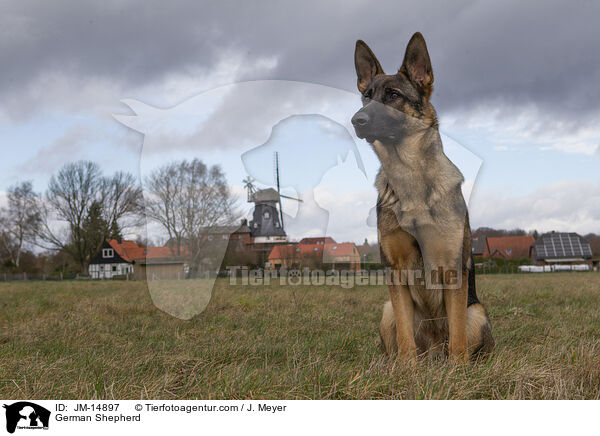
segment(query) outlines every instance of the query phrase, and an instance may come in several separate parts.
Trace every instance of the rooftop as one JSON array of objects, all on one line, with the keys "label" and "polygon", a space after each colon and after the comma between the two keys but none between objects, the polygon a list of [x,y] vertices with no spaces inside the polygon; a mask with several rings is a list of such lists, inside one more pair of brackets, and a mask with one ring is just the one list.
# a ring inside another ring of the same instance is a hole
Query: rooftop
[{"label": "rooftop", "polygon": [[588,259],[593,257],[592,249],[588,241],[576,233],[565,233],[551,232],[542,235],[536,240],[532,247],[535,251],[536,259],[576,258],[581,258]]},{"label": "rooftop", "polygon": [[531,246],[536,240],[531,236],[502,236],[500,237],[486,237],[487,250],[486,255],[491,256],[498,254],[507,258],[520,258],[529,256],[529,250]]},{"label": "rooftop", "polygon": [[137,259],[148,259],[171,258],[176,257],[175,252],[169,247],[140,247],[133,241],[119,241],[115,239],[106,240],[109,244],[121,258],[128,262],[132,262]]}]

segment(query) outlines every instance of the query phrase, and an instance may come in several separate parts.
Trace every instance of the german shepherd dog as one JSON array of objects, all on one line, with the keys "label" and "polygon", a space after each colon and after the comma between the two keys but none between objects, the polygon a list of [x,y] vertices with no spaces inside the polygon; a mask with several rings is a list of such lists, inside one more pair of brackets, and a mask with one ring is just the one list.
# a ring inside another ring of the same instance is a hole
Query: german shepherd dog
[{"label": "german shepherd dog", "polygon": [[471,254],[471,233],[466,205],[461,190],[463,175],[444,153],[435,110],[430,101],[434,79],[430,59],[424,38],[420,33],[415,33],[408,43],[402,65],[396,74],[386,75],[371,49],[361,40],[356,42],[355,59],[358,88],[362,95],[363,107],[353,116],[352,121],[358,137],[366,139],[372,146],[382,165],[375,182],[378,191],[377,210],[377,227],[383,262],[394,272],[389,283],[390,300],[384,305],[380,331],[383,351],[404,360],[412,360],[418,355],[437,355],[463,361],[491,352],[494,346],[490,323],[486,311],[476,296],[473,258]]}]

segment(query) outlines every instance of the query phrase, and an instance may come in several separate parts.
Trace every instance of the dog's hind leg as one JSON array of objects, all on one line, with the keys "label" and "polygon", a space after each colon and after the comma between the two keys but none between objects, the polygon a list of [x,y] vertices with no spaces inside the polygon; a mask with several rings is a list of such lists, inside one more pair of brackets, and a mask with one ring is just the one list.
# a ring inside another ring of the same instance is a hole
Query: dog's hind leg
[{"label": "dog's hind leg", "polygon": [[467,321],[466,325],[467,335],[468,351],[472,358],[476,359],[477,357],[487,355],[493,351],[495,343],[491,333],[491,325],[484,307],[478,302],[467,307]]},{"label": "dog's hind leg", "polygon": [[[389,301],[384,304],[382,318],[380,322],[379,329],[381,344],[381,348],[383,353],[389,356],[394,356],[397,352],[397,341],[396,324],[392,305]],[[420,332],[419,328],[415,328],[415,340],[417,356],[422,356],[426,355],[433,356],[443,356],[444,352],[444,341],[436,340],[437,338],[420,327]],[[415,313],[415,326],[421,326],[424,321],[421,316]]]},{"label": "dog's hind leg", "polygon": [[397,350],[396,326],[393,309],[391,301],[389,301],[384,304],[382,318],[380,322],[379,329],[381,341],[381,346],[382,350],[386,355],[391,356],[396,354]]}]

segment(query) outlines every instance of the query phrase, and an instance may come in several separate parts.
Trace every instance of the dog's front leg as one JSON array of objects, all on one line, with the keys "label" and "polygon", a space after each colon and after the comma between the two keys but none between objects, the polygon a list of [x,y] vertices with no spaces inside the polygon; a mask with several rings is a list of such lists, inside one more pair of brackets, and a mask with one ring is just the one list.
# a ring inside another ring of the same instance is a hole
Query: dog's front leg
[{"label": "dog's front leg", "polygon": [[406,361],[416,359],[416,346],[414,336],[414,304],[412,300],[408,286],[401,284],[393,283],[389,285],[390,297],[393,309],[396,326],[396,337],[398,348],[397,359]]},{"label": "dog's front leg", "polygon": [[460,361],[467,360],[467,347],[466,320],[468,289],[468,279],[467,270],[463,264],[460,251],[462,244],[463,232],[451,228],[463,230],[464,226],[464,221],[457,220],[456,224],[448,230],[440,231],[435,226],[424,226],[416,230],[417,238],[424,258],[426,285],[428,289],[441,289],[445,308],[448,320],[449,339],[448,344],[448,353],[451,358]]},{"label": "dog's front leg", "polygon": [[450,358],[459,361],[468,361],[467,346],[466,318],[467,310],[468,284],[467,274],[463,273],[460,287],[457,289],[444,289],[443,293],[445,308],[448,316],[449,336],[448,351]]}]

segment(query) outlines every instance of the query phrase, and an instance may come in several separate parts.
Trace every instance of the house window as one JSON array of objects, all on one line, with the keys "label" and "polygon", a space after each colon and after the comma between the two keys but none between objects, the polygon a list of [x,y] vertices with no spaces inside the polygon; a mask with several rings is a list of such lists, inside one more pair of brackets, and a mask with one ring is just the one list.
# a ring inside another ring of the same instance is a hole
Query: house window
[{"label": "house window", "polygon": [[339,247],[335,246],[334,245],[333,250],[337,250],[337,248]]},{"label": "house window", "polygon": [[112,266],[112,271],[115,272],[117,271],[117,266],[115,265]]},{"label": "house window", "polygon": [[270,217],[270,216],[269,212],[265,212],[263,216],[264,216],[264,219],[269,219]]},{"label": "house window", "polygon": [[114,257],[114,251],[112,248],[102,249],[102,257],[105,258],[110,258]]},{"label": "house window", "polygon": [[508,248],[506,250],[507,255],[510,255],[512,253],[512,249]]},{"label": "house window", "polygon": [[314,247],[313,251],[314,249],[314,251],[318,251],[318,247]]},{"label": "house window", "polygon": [[229,239],[228,238],[228,235],[222,235],[222,239],[225,240]]},{"label": "house window", "polygon": [[212,236],[210,235],[208,235],[207,238],[209,241],[212,241]]}]

